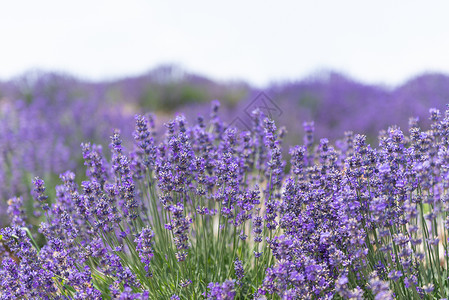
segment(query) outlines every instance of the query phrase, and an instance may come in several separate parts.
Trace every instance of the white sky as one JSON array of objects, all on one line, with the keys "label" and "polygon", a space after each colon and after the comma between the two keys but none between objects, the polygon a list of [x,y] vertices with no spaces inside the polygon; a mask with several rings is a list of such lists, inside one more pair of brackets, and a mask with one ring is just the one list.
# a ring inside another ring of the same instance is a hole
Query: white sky
[{"label": "white sky", "polygon": [[342,72],[365,82],[395,85],[417,74],[427,71],[449,72],[449,1],[350,0],[270,1],[153,1],[45,0],[33,1],[16,0],[12,1],[0,0],[0,79],[7,79],[33,68],[63,71],[88,79],[101,79],[140,74],[163,63],[176,63],[188,70],[222,80],[242,79],[258,85],[264,85],[274,80],[300,79],[317,71],[330,69]]}]

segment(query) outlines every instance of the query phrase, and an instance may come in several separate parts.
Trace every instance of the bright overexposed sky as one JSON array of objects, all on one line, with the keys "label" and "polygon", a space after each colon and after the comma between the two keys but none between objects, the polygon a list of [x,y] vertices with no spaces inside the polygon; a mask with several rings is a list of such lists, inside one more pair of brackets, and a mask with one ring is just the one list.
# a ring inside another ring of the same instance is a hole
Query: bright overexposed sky
[{"label": "bright overexposed sky", "polygon": [[281,1],[209,1],[79,0],[75,1],[57,0],[0,1],[0,79],[7,79],[31,69],[62,71],[84,78],[96,80],[140,74],[162,64],[175,63],[188,70],[221,80],[242,79],[258,85],[264,85],[272,81],[299,79],[322,70],[337,70],[364,82],[396,85],[417,74],[427,71],[449,73],[449,1],[378,0],[374,1],[347,0]]}]

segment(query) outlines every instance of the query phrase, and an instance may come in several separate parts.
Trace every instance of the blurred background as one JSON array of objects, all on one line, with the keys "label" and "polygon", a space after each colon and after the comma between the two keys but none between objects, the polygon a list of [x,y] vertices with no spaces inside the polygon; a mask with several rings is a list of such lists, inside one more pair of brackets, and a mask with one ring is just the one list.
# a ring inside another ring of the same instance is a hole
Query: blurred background
[{"label": "blurred background", "polygon": [[[0,197],[5,201],[14,195],[29,198],[31,178],[39,175],[46,180],[50,194],[58,182],[58,174],[68,170],[84,172],[80,143],[87,142],[103,145],[106,153],[112,128],[120,128],[125,140],[131,140],[135,113],[156,113],[158,131],[164,122],[181,112],[193,123],[198,115],[208,116],[211,100],[218,99],[221,103],[221,116],[224,121],[244,129],[249,125],[248,111],[257,107],[271,115],[278,125],[287,127],[286,143],[291,146],[302,142],[304,121],[314,121],[317,139],[326,137],[333,141],[343,137],[346,130],[367,134],[369,142],[375,144],[378,131],[396,123],[406,131],[409,117],[419,117],[422,126],[427,126],[428,108],[435,107],[442,109],[449,100],[449,36],[448,1],[378,1],[369,3],[362,1],[228,1],[219,3],[210,1],[55,1],[51,0],[31,1],[18,0],[0,3]],[[0,206],[0,215],[6,212],[5,206]]]}]

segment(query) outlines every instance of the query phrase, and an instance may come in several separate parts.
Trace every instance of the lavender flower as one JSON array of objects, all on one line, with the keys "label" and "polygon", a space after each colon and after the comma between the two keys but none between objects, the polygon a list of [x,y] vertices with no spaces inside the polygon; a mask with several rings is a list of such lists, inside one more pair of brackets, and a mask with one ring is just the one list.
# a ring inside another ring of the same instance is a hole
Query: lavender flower
[{"label": "lavender flower", "polygon": [[43,210],[46,211],[50,208],[49,207],[47,203],[45,203],[48,197],[44,194],[45,190],[44,181],[38,177],[35,177],[33,181],[34,187],[34,195],[36,200],[40,203]]},{"label": "lavender flower", "polygon": [[15,197],[8,200],[8,207],[7,212],[9,216],[11,223],[12,227],[22,227],[26,226],[26,218],[25,213],[23,209],[23,199],[20,197]]},{"label": "lavender flower", "polygon": [[243,279],[244,275],[244,270],[243,266],[242,261],[240,261],[237,257],[234,262],[234,267],[235,275],[237,279],[239,282]]},{"label": "lavender flower", "polygon": [[143,228],[141,232],[135,240],[136,244],[137,242],[136,248],[137,252],[138,252],[141,259],[142,263],[144,263],[146,272],[150,275],[150,261],[151,259],[154,255],[152,245],[152,240],[154,236],[154,234],[152,230],[148,227],[144,228]]}]

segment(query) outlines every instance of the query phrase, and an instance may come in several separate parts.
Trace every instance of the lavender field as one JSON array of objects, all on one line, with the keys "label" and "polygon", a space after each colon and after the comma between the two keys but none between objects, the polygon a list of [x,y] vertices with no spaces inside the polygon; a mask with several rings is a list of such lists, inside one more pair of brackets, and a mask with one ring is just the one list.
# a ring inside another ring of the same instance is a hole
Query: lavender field
[{"label": "lavender field", "polygon": [[243,82],[219,82],[169,66],[156,69],[146,75],[104,82],[88,82],[67,75],[33,72],[0,84],[0,299],[447,299],[449,295],[448,229],[449,225],[449,86],[449,76],[424,73],[395,88],[365,84],[336,73],[323,73],[295,82],[275,83],[261,90]]}]

